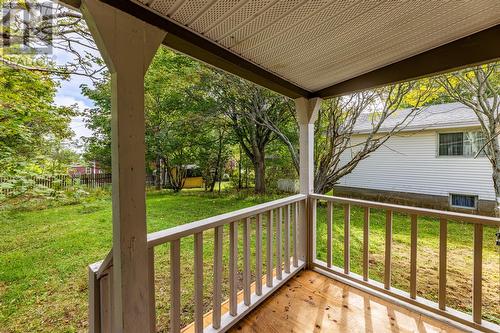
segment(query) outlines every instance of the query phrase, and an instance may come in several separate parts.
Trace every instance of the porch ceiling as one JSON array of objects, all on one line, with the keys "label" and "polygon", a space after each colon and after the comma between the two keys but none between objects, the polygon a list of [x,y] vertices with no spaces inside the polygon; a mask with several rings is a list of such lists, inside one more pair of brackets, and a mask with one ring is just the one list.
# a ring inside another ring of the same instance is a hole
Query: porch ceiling
[{"label": "porch ceiling", "polygon": [[[161,27],[169,32],[165,41],[166,45],[277,91],[291,97],[314,96],[328,97],[346,92],[443,71],[473,63],[489,61],[500,57],[500,47],[498,42],[500,17],[500,0],[428,0],[424,1],[404,0],[357,0],[343,1],[319,0],[102,0],[107,3]],[[368,74],[377,70],[379,74],[373,77]],[[452,49],[444,48],[450,45],[455,45]]]}]

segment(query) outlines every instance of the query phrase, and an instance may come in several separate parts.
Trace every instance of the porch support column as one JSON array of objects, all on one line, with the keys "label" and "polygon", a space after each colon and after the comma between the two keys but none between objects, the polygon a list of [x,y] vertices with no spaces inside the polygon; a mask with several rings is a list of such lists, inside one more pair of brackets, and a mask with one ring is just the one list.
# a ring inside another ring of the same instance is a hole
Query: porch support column
[{"label": "porch support column", "polygon": [[112,138],[112,175],[113,191],[112,195],[113,229],[113,332],[149,332],[149,305],[146,214],[145,203],[144,82],[145,73],[160,44],[166,36],[165,32],[97,0],[82,0],[81,11],[111,74],[112,90],[112,114],[111,118]]},{"label": "porch support column", "polygon": [[[299,98],[295,100],[297,116],[300,132],[300,151],[300,193],[308,195],[314,192],[314,124],[317,119],[321,100],[320,98],[307,99],[305,98]],[[315,206],[312,205],[312,199],[308,198],[305,204],[301,206],[299,211],[298,236],[297,252],[299,259],[306,261],[308,268],[312,267],[315,249],[315,234],[314,230],[315,220]]]}]

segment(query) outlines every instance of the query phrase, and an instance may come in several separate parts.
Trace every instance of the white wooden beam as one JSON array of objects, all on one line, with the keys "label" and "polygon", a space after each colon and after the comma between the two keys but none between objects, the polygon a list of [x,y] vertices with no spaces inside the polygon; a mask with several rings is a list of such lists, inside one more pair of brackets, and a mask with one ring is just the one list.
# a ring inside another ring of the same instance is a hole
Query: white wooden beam
[{"label": "white wooden beam", "polygon": [[321,102],[320,98],[307,99],[303,98],[298,98],[295,101],[298,123],[299,121],[300,139],[300,145],[299,149],[300,155],[300,193],[305,194],[313,193],[314,189],[314,124],[317,118]]},{"label": "white wooden beam", "polygon": [[[314,193],[314,124],[317,118],[321,102],[321,98],[305,99],[307,98],[296,98],[295,103],[300,133],[299,139],[300,143],[299,149],[300,155],[300,193],[307,195]],[[307,262],[310,268],[313,260],[314,244],[310,241],[314,239],[314,213],[315,207],[312,207],[310,200],[306,200],[300,207],[299,212],[299,218],[297,226],[297,254],[299,259]]]},{"label": "white wooden beam", "polygon": [[113,316],[114,326],[117,332],[140,332],[149,326],[149,307],[148,272],[145,197],[144,95],[144,75],[159,46],[165,37],[165,32],[134,17],[97,0],[82,0],[81,10],[97,45],[110,71],[112,80],[112,145],[113,203],[113,301],[114,311]]}]

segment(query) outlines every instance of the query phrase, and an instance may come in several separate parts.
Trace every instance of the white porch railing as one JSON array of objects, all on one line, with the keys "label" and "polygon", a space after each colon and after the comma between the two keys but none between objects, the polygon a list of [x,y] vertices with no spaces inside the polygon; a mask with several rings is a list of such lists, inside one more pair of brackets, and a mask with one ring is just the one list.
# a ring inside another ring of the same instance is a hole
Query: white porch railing
[{"label": "white porch railing", "polygon": [[[227,330],[305,266],[298,253],[298,227],[299,209],[304,209],[307,196],[300,194],[289,197],[175,227],[148,235],[149,260],[149,276],[150,332],[156,332],[156,313],[154,275],[154,248],[165,243],[170,243],[170,332],[181,332],[181,272],[180,267],[181,249],[180,242],[184,237],[194,236],[194,332],[222,332]],[[110,253],[104,261],[89,266],[89,330],[94,333],[113,332],[112,258]],[[203,232],[214,229],[212,322],[210,327],[203,328],[204,309],[203,302]],[[229,312],[222,314],[221,309],[222,301],[223,239],[223,228],[229,224]],[[238,223],[243,223],[243,301],[238,303],[237,277],[238,273]],[[266,260],[265,285],[263,285],[263,224],[264,220],[266,224]],[[251,238],[255,236],[255,267],[250,267]],[[255,275],[255,285],[252,289],[251,269]],[[255,223],[255,235],[251,235],[251,223]]]},{"label": "white porch railing", "polygon": [[[354,199],[313,194],[309,196],[313,248],[312,253],[314,270],[330,276],[369,292],[375,291],[378,295],[386,295],[427,312],[437,314],[473,328],[487,332],[500,332],[500,326],[482,319],[482,268],[483,226],[493,226],[500,227],[500,219],[482,216],[404,206]],[[472,316],[447,307],[446,285],[447,275],[447,228],[448,220],[474,224],[472,307]],[[419,216],[439,218],[439,243],[438,302],[436,303],[424,298],[417,296],[417,241],[418,237],[417,222]],[[391,287],[392,232],[393,212],[408,214],[411,222],[410,269],[410,293]],[[386,216],[384,266],[384,283],[379,282],[369,279],[369,236],[370,208],[385,210]],[[362,261],[362,276],[351,272],[350,265],[350,228],[351,206],[363,207],[364,211]],[[333,266],[332,257],[332,248],[333,202],[344,206],[344,268]],[[327,246],[327,262],[318,260],[316,254],[316,212],[318,201],[326,202]]]},{"label": "white porch railing", "polygon": [[[180,240],[194,235],[194,332],[222,332],[227,330],[306,265],[316,271],[356,287],[431,315],[436,314],[472,328],[487,332],[500,332],[500,326],[482,319],[482,268],[483,226],[500,226],[500,219],[482,216],[396,205],[353,199],[312,194],[308,196],[301,194],[157,232],[148,235],[149,267],[150,332],[156,332],[156,313],[154,275],[155,269],[154,248],[165,243],[170,243],[170,332],[181,332],[181,279],[180,263],[181,253]],[[447,267],[447,230],[448,220],[474,224],[474,246],[472,316],[447,307],[446,287]],[[419,216],[439,218],[439,290],[437,303],[417,296],[417,243],[418,235],[417,224]],[[89,272],[90,333],[113,332],[112,258],[110,253],[103,262],[90,265]],[[391,286],[392,228],[394,212],[408,214],[411,222],[410,267],[410,289],[408,293]],[[384,273],[383,283],[369,279],[369,239],[370,209],[386,210]],[[204,329],[203,284],[203,232],[214,229],[213,261],[212,312],[211,325]],[[350,215],[351,206],[363,207],[364,213],[362,259],[362,276],[352,272],[350,266]],[[332,254],[333,244],[333,202],[344,206],[344,268],[333,266]],[[327,216],[327,262],[320,261],[316,255],[316,209],[319,201],[326,202]],[[222,313],[223,228],[229,224],[229,312]],[[238,304],[237,276],[238,272],[238,223],[243,223],[243,301]],[[250,267],[250,240],[255,236],[255,267]],[[309,232],[296,232],[307,223],[299,220],[300,216],[309,216]],[[308,244],[308,257],[304,258],[305,252],[298,253],[298,241]],[[266,273],[263,272],[263,251],[266,247]],[[263,222],[266,230],[265,244],[263,244]],[[251,234],[251,224],[255,224],[255,234]],[[252,270],[255,277],[253,287],[251,276]],[[309,214],[304,214],[306,207]]]}]

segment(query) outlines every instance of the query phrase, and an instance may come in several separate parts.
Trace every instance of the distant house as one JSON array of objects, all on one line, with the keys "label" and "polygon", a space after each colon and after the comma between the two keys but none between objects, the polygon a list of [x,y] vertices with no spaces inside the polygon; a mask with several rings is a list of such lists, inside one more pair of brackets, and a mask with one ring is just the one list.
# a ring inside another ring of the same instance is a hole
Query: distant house
[{"label": "distant house", "polygon": [[[493,214],[495,196],[492,179],[492,168],[484,153],[477,153],[485,142],[476,116],[472,110],[459,103],[450,103],[432,106],[422,110],[404,130],[389,139],[385,144],[360,163],[352,173],[342,178],[336,189],[336,194],[442,209],[462,210],[487,214]],[[371,128],[369,117],[365,116],[355,127],[355,134],[352,138],[352,145],[365,141]],[[401,121],[408,111],[404,109],[386,122],[382,131],[388,131],[396,123]],[[342,158],[346,159],[355,151],[351,151]]]},{"label": "distant house", "polygon": [[94,161],[86,163],[76,163],[71,165],[68,169],[68,174],[72,176],[74,175],[93,174],[100,174],[104,173],[104,171],[100,166],[98,162]]}]

